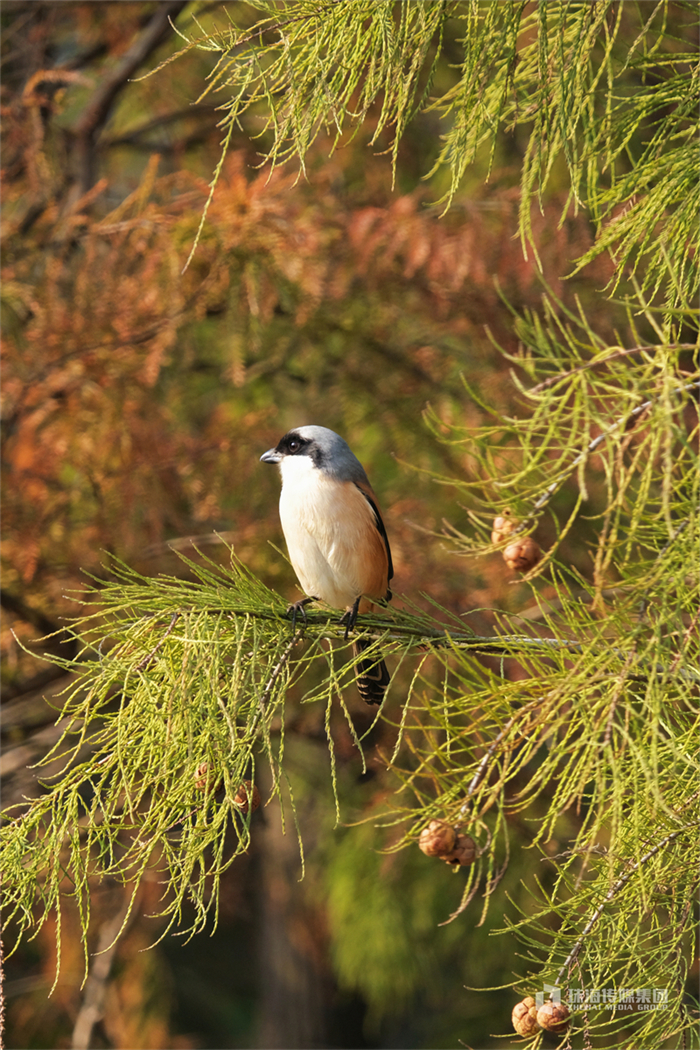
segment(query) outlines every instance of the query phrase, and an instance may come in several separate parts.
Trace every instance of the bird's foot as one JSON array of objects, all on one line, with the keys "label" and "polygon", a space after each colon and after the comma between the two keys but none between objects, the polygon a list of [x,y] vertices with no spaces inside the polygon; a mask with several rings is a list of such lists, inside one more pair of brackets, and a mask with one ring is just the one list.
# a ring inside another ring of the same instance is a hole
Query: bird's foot
[{"label": "bird's foot", "polygon": [[306,597],[288,606],[287,613],[291,617],[292,623],[292,634],[296,628],[297,617],[302,618],[304,628],[307,623],[307,618],[305,606],[316,599],[313,597]]},{"label": "bird's foot", "polygon": [[349,608],[339,622],[345,625],[345,633],[344,637],[347,641],[349,634],[354,628],[356,623],[361,596],[358,596],[350,610]]}]

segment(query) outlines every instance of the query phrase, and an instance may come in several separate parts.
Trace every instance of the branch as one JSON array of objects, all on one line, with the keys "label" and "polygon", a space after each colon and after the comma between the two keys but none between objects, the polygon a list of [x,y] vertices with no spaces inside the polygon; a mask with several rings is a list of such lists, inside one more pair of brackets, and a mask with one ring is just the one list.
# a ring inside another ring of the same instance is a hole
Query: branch
[{"label": "branch", "polygon": [[169,0],[156,6],[154,15],[144,30],[123,56],[121,60],[102,82],[74,128],[78,156],[79,180],[83,192],[87,192],[95,181],[95,143],[102,128],[106,122],[116,98],[142,63],[171,33],[171,22],[186,5],[186,0]]},{"label": "branch", "polygon": [[[410,638],[417,647],[427,646],[440,648],[449,647],[482,655],[514,656],[525,650],[553,650],[580,654],[585,651],[582,643],[568,639],[535,637],[523,635],[482,636],[470,633],[466,634],[455,633],[445,629],[430,629],[423,625],[413,626],[393,622],[388,630],[382,630],[379,617],[372,617],[365,634],[370,640],[404,642]],[[335,619],[307,614],[309,624],[338,625]],[[700,675],[684,670],[677,672],[679,676],[700,684]],[[628,655],[626,650],[611,646],[606,649],[621,659],[626,659]],[[277,614],[261,613],[262,618],[279,619]],[[329,630],[323,637],[334,638],[338,633]],[[667,669],[658,664],[656,670],[661,674]],[[358,617],[357,626],[361,626],[364,617]]]},{"label": "branch", "polygon": [[20,697],[24,697],[28,694],[33,694],[45,688],[65,675],[65,668],[61,665],[50,667],[21,682],[2,684],[3,726],[7,728],[7,717],[6,705]]},{"label": "branch", "polygon": [[103,1016],[105,996],[119,936],[123,933],[130,919],[134,914],[132,894],[116,915],[103,924],[100,931],[96,957],[87,980],[84,997],[75,1022],[72,1039],[72,1050],[87,1050],[92,1044],[93,1029]]},{"label": "branch", "polygon": [[[675,541],[681,536],[690,523],[690,517],[682,521],[673,535],[659,552],[655,560],[656,564],[660,562],[662,558],[670,548]],[[640,620],[644,619],[650,600],[649,596],[651,588],[651,583],[644,593],[640,604],[639,613]],[[673,665],[678,661],[677,657]]]},{"label": "branch", "polygon": [[494,739],[484,755],[467,789],[465,801],[460,810],[460,818],[467,816],[467,805],[470,798],[483,779],[490,759],[498,746],[507,735],[514,724],[521,719],[528,711],[541,703],[543,698],[538,697],[527,704],[511,717]]},{"label": "branch", "polygon": [[[576,467],[596,450],[614,431],[624,424],[628,424],[652,406],[656,399],[652,398],[639,405],[629,413],[619,418],[597,437],[591,441],[585,450],[579,452],[567,469],[557,476],[533,505],[533,514],[544,507],[561,485],[571,474]],[[700,390],[700,379],[681,387],[681,392],[687,392],[693,390]],[[520,528],[524,528],[527,523],[525,521]]]},{"label": "branch", "polygon": [[[52,643],[51,648],[58,647],[64,659],[71,659],[77,654],[78,646],[77,640],[68,628],[59,626],[42,612],[29,605],[20,597],[3,588],[0,592],[0,605],[6,612],[11,613],[40,632],[42,640],[50,639]],[[3,704],[20,695],[42,687],[65,673],[62,667],[58,669],[52,668],[21,682],[8,682],[3,686],[2,695]]]},{"label": "branch", "polygon": [[568,967],[577,958],[585,939],[602,914],[605,908],[641,867],[645,863],[659,852],[667,845],[685,832],[697,828],[700,822],[694,822],[671,833],[653,847],[637,861],[632,864],[628,871],[615,882],[589,920],[583,930],[581,935],[562,965],[553,983],[559,985]]},{"label": "branch", "polygon": [[[124,145],[141,146],[152,151],[153,147],[148,141],[141,143],[142,137],[154,131],[183,120],[189,120],[199,118],[203,123],[202,118],[210,118],[217,113],[218,107],[212,104],[199,103],[191,105],[185,109],[176,110],[151,119],[119,135],[109,137],[102,142],[104,146],[110,148]],[[182,142],[189,143],[194,140],[191,134],[175,143],[164,143],[158,146],[158,153],[178,147]],[[195,135],[199,136],[203,134],[199,130]]]},{"label": "branch", "polygon": [[225,49],[228,53],[234,48],[258,38],[262,47],[262,33],[276,32],[281,35],[280,31],[295,23],[318,20],[337,4],[339,0],[330,0],[330,2],[321,6],[319,10],[310,14],[306,11],[301,14],[267,25],[263,22],[257,24],[248,34],[236,39],[232,47]]},{"label": "branch", "polygon": [[264,711],[267,700],[276,681],[289,659],[292,649],[303,636],[303,630],[301,629],[294,633],[278,662],[273,669],[265,685],[260,701],[260,710]]},{"label": "branch", "polygon": [[[363,636],[370,640],[382,643],[394,642],[416,648],[448,648],[485,656],[517,657],[528,652],[538,652],[545,656],[549,652],[563,652],[577,655],[585,652],[583,643],[568,639],[534,637],[525,635],[482,636],[471,633],[456,633],[447,629],[431,628],[422,622],[406,623],[375,615],[358,617],[357,628],[364,627]],[[259,609],[213,606],[206,611],[217,615],[226,613],[234,617],[239,616],[276,623],[282,626],[289,624],[288,616],[269,608]],[[305,628],[320,628],[316,636],[334,641],[342,634],[336,612],[326,613],[306,613]],[[303,631],[296,631],[265,688],[263,699],[267,698],[294,645],[303,635]],[[676,676],[693,684],[700,684],[700,675],[686,669],[679,669],[675,663],[671,670]],[[629,651],[608,645],[606,651],[625,661],[629,658]],[[642,664],[643,673],[628,676],[630,680],[646,681],[651,671]],[[654,674],[669,674],[669,669],[660,663],[654,666]]]},{"label": "branch", "polygon": [[26,604],[23,599],[4,588],[0,590],[0,607],[13,614],[23,621],[29,624],[44,635],[53,635],[64,629],[59,627],[56,623],[52,621],[42,612]]},{"label": "branch", "polygon": [[159,641],[143,659],[139,662],[134,670],[136,672],[144,669],[151,663],[155,655],[163,645],[173,629],[180,615],[179,611],[172,614],[171,623],[165,633]]},{"label": "branch", "polygon": [[[635,353],[654,352],[658,350],[659,346],[639,346],[631,348],[618,348],[605,358],[590,361],[569,370],[556,374],[541,382],[526,392],[531,395],[541,392],[557,382],[589,369],[596,367]],[[697,349],[697,344],[682,343],[666,345],[666,349],[689,350]]]}]

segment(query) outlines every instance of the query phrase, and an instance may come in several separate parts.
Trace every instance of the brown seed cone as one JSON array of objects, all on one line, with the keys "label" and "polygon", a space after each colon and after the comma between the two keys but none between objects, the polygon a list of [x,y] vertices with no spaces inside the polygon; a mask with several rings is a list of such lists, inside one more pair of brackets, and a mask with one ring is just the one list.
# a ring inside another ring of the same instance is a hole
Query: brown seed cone
[{"label": "brown seed cone", "polygon": [[539,1027],[537,1019],[537,1007],[534,999],[528,996],[520,1002],[513,1008],[512,1015],[512,1023],[515,1030],[520,1036],[528,1036],[533,1034]]},{"label": "brown seed cone", "polygon": [[220,789],[222,785],[222,779],[219,773],[213,769],[208,761],[203,761],[198,766],[195,775],[195,785],[197,789],[203,792],[209,791],[212,794],[216,794]]},{"label": "brown seed cone", "polygon": [[432,820],[421,832],[418,843],[419,847],[426,855],[446,858],[454,849],[457,839],[456,829],[442,820]]},{"label": "brown seed cone", "polygon": [[541,550],[532,537],[528,536],[515,540],[504,549],[503,557],[509,568],[522,572],[527,571],[535,566],[541,558]]},{"label": "brown seed cone", "polygon": [[507,508],[493,520],[491,539],[493,543],[500,543],[510,535],[519,524],[518,519],[513,516],[511,510]]},{"label": "brown seed cone", "polygon": [[234,798],[234,802],[244,815],[248,813],[249,805],[252,805],[253,812],[260,806],[260,794],[258,788],[249,780],[245,780],[239,787]]},{"label": "brown seed cone", "polygon": [[561,1034],[568,1028],[570,1021],[570,1012],[564,1004],[549,1001],[543,1004],[537,1012],[537,1022],[540,1027],[555,1034]]},{"label": "brown seed cone", "polygon": [[452,865],[467,866],[471,864],[476,860],[477,854],[477,848],[473,839],[467,835],[459,834],[456,839],[455,846],[449,855],[443,856],[444,860]]}]

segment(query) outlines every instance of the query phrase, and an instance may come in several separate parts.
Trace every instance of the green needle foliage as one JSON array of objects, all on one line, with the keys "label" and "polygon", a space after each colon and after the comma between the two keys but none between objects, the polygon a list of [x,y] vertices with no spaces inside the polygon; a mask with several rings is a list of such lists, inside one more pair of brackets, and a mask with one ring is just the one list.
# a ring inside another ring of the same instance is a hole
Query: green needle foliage
[{"label": "green needle foliage", "polygon": [[[508,854],[508,823],[520,812],[532,826],[532,844],[546,852],[546,843],[566,839],[566,848],[547,861],[555,876],[543,875],[532,905],[511,928],[525,944],[532,994],[546,984],[574,989],[668,989],[669,1007],[644,1013],[624,1046],[654,1046],[698,1024],[683,1005],[682,989],[692,952],[700,819],[698,622],[700,562],[697,379],[681,374],[672,346],[634,354],[634,364],[609,351],[604,359],[593,344],[582,362],[522,389],[531,411],[521,419],[499,419],[477,434],[454,430],[451,439],[473,458],[475,480],[460,484],[478,535],[450,532],[459,551],[482,554],[489,527],[479,519],[515,506],[524,526],[549,516],[554,543],[530,574],[535,602],[527,619],[502,613],[499,626],[517,650],[516,632],[523,629],[554,646],[545,657],[541,648],[516,655],[523,677],[515,681],[457,655],[443,695],[423,691],[413,709],[411,763],[396,761],[395,769],[418,801],[413,836],[430,815],[479,832],[487,845],[481,867],[465,885],[463,907],[481,884],[487,901],[503,873]],[[538,330],[522,326],[531,351],[521,362],[534,380],[561,363],[549,343],[537,352]],[[568,562],[571,536],[582,533],[583,516],[595,524],[589,555],[594,567],[590,577],[580,573]],[[630,1028],[629,1014],[609,1006],[583,1022],[611,1045],[614,1030]],[[561,487],[571,489],[565,514],[551,509]]]}]

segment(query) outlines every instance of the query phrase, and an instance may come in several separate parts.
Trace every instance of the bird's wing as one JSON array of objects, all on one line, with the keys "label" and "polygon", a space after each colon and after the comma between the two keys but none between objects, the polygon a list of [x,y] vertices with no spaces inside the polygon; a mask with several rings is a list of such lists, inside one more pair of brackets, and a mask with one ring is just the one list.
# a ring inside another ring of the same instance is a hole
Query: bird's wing
[{"label": "bird's wing", "polygon": [[[355,486],[357,487],[369,504],[373,512],[376,526],[384,545],[386,552],[388,565],[387,576],[387,581],[391,581],[394,575],[392,557],[388,537],[377,502],[376,497],[369,483],[355,482]],[[390,598],[390,591],[388,595]]]}]

